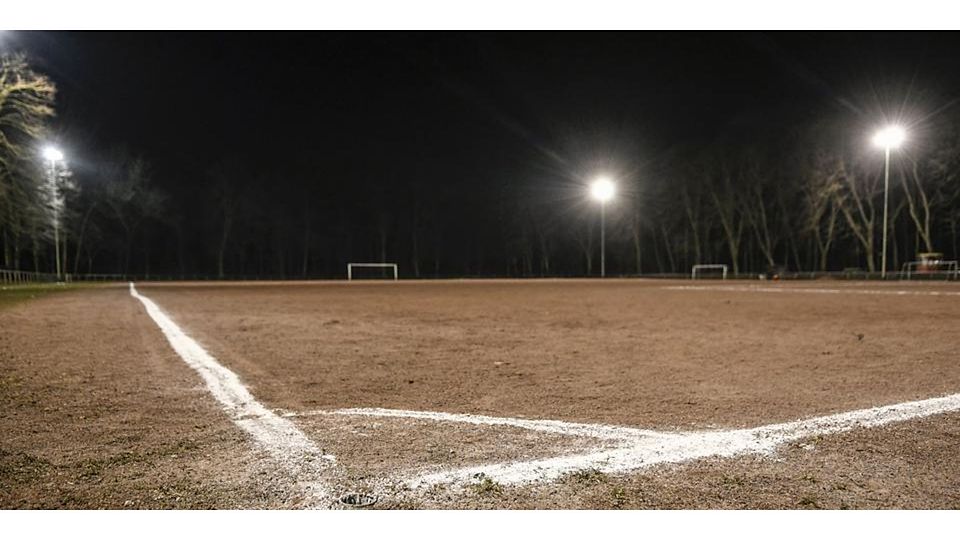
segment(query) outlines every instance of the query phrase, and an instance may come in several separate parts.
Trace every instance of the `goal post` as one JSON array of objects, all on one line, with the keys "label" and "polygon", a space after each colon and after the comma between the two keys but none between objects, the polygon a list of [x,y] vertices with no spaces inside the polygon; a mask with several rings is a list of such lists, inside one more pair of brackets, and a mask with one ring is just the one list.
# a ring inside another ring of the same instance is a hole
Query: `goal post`
[{"label": "goal post", "polygon": [[696,264],[698,265],[693,265],[691,273],[691,279],[695,280],[704,273],[704,270],[711,271],[721,271],[721,279],[727,279],[728,267],[724,264]]},{"label": "goal post", "polygon": [[960,271],[958,271],[958,261],[954,260],[938,260],[934,261],[926,260],[912,261],[904,263],[901,272],[901,279],[909,280],[939,277],[948,280],[955,280],[960,279]]},{"label": "goal post", "polygon": [[398,279],[398,265],[395,263],[347,263],[347,277],[349,281],[354,280],[354,268],[371,268],[390,269],[392,272],[392,280],[397,281]]}]

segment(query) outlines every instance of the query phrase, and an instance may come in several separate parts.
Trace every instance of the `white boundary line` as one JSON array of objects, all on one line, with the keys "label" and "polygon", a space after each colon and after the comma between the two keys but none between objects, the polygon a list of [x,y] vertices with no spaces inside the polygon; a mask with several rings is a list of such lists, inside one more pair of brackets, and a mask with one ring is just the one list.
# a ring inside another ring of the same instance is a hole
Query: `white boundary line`
[{"label": "white boundary line", "polygon": [[221,404],[235,424],[245,431],[299,482],[308,497],[318,501],[328,497],[327,487],[318,479],[319,470],[327,467],[335,460],[333,456],[323,454],[319,447],[290,421],[280,417],[265,407],[253,397],[235,373],[222,365],[200,345],[186,334],[178,325],[151,300],[137,292],[133,282],[129,286],[130,294],[141,302],[149,315],[161,330],[174,350],[188,365],[200,374],[210,392]]},{"label": "white boundary line", "polygon": [[402,418],[463,423],[478,425],[505,426],[535,431],[547,432],[561,435],[593,438],[618,441],[629,437],[650,436],[659,435],[659,432],[611,425],[574,423],[555,420],[540,420],[467,414],[376,408],[349,408],[334,410],[323,410],[304,412],[284,412],[280,416],[289,417],[296,417],[324,415],[368,416],[375,417]]},{"label": "white boundary line", "polygon": [[745,292],[803,293],[830,294],[849,294],[905,296],[910,295],[935,296],[960,296],[960,291],[921,291],[850,289],[808,288],[783,287],[722,285],[718,286],[678,285],[674,286],[664,286],[663,289],[672,290],[726,291]]},{"label": "white boundary line", "polygon": [[554,420],[532,420],[474,415],[375,408],[288,413],[284,416],[343,415],[403,418],[482,425],[504,425],[571,436],[616,440],[619,444],[612,448],[594,448],[587,452],[541,459],[492,463],[412,476],[401,480],[409,487],[415,489],[441,484],[463,485],[475,482],[478,477],[488,477],[502,484],[515,485],[556,480],[567,474],[588,469],[596,469],[605,473],[625,473],[664,463],[677,463],[710,457],[728,457],[744,454],[770,455],[785,443],[815,436],[833,434],[861,428],[868,428],[960,410],[960,393],[947,396],[853,411],[783,423],[744,429],[689,432],[660,432],[619,426],[570,423]]}]

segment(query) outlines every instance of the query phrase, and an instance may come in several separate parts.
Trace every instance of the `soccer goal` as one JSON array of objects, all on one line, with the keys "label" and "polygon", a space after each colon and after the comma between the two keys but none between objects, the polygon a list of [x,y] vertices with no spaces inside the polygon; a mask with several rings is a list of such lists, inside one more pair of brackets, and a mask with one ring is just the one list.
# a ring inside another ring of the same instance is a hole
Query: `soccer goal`
[{"label": "soccer goal", "polygon": [[960,279],[960,273],[958,273],[958,261],[954,260],[926,259],[908,262],[904,263],[901,273],[901,278],[906,280],[919,279],[938,279],[955,280]]},{"label": "soccer goal", "polygon": [[391,275],[394,281],[398,280],[398,265],[394,263],[347,263],[347,274],[348,280],[361,279],[390,279]]},{"label": "soccer goal", "polygon": [[727,279],[728,268],[726,264],[700,264],[692,266],[691,279],[706,278],[716,278]]}]

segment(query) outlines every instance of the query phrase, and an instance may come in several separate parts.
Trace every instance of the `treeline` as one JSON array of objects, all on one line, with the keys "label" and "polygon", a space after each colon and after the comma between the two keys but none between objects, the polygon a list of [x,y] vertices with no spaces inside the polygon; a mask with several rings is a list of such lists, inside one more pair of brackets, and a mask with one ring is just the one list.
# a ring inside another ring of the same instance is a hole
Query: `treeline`
[{"label": "treeline", "polygon": [[[617,181],[618,195],[606,208],[607,274],[686,273],[696,263],[724,263],[735,273],[780,271],[879,270],[884,202],[883,150],[870,145],[873,126],[854,114],[833,111],[798,127],[755,130],[750,135],[667,149],[651,159],[579,172],[574,178],[548,169],[492,179],[482,187],[400,170],[392,180],[352,178],[324,181],[320,162],[316,178],[251,168],[241,156],[224,156],[186,182],[168,182],[142,155],[120,148],[87,150],[82,168],[70,159],[52,169],[39,152],[44,141],[70,131],[71,125],[52,130],[55,90],[51,81],[31,70],[22,56],[6,56],[0,69],[0,226],[4,267],[49,272],[55,269],[54,237],[58,238],[64,272],[103,273],[156,277],[264,278],[340,277],[347,262],[397,262],[404,277],[463,276],[595,276],[599,269],[599,206],[588,198],[588,184],[594,174],[606,173]],[[960,116],[950,108],[909,128],[909,143],[891,154],[888,269],[896,269],[922,252],[943,252],[946,259],[957,259],[960,212]]]}]

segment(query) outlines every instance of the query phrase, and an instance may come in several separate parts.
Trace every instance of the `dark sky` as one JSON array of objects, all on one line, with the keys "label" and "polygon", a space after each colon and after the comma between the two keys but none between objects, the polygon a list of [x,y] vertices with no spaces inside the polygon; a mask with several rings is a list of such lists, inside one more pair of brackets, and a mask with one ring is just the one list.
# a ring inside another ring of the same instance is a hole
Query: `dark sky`
[{"label": "dark sky", "polygon": [[693,144],[754,129],[759,122],[771,129],[822,109],[857,109],[863,114],[895,106],[913,86],[949,99],[957,90],[956,63],[950,56],[960,42],[956,33],[919,33],[576,32],[572,33],[206,32],[20,32],[10,40],[29,53],[40,70],[52,76],[58,85],[60,119],[95,132],[98,145],[124,144],[149,158],[169,186],[202,181],[197,173],[224,156],[239,155],[248,166],[267,175],[318,183],[403,183],[412,179],[481,185],[496,176],[524,175],[544,171],[576,178],[589,169],[654,159],[675,144]]},{"label": "dark sky", "polygon": [[[442,272],[468,274],[489,269],[512,249],[505,240],[506,217],[539,211],[525,204],[551,208],[543,227],[569,232],[571,216],[585,217],[593,209],[584,195],[586,182],[603,172],[643,191],[669,193],[670,172],[705,148],[738,148],[739,143],[771,141],[820,119],[835,117],[867,135],[890,118],[909,125],[924,121],[960,99],[960,75],[954,56],[960,45],[958,33],[842,32],[11,32],[3,34],[0,47],[25,50],[36,69],[50,76],[58,86],[56,126],[70,166],[81,182],[98,182],[97,164],[106,163],[118,145],[152,163],[154,181],[167,195],[165,216],[183,225],[175,246],[169,229],[153,228],[155,259],[169,272],[175,250],[183,267],[209,273],[223,225],[210,171],[218,163],[239,164],[245,200],[255,206],[231,241],[229,271],[249,273],[251,261],[265,258],[264,244],[289,268],[298,247],[314,242],[316,262],[333,276],[344,260],[412,259],[419,226],[432,231],[436,260],[444,259]],[[562,250],[570,268],[578,255],[572,244]]]}]

